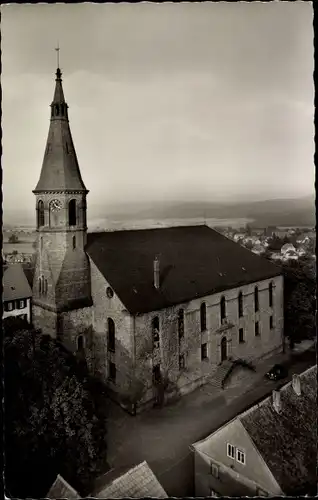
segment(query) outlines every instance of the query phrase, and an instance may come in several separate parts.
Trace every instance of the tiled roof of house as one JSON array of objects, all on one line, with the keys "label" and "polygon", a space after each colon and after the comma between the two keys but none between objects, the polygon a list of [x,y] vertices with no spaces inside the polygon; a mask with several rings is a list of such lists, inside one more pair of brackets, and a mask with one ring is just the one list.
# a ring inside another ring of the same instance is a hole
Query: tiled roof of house
[{"label": "tiled roof of house", "polygon": [[[148,312],[187,302],[192,299],[268,278],[281,274],[281,269],[266,259],[256,255],[212,229],[204,225],[200,226],[188,226],[154,229],[88,233],[86,251],[130,313],[134,314]],[[158,254],[160,262],[160,286],[157,290],[153,284],[153,261]]]},{"label": "tiled roof of house", "polygon": [[66,482],[62,476],[58,475],[52,486],[47,494],[47,498],[52,499],[77,499],[81,498],[77,491],[73,488]]},{"label": "tiled roof of house", "polygon": [[159,498],[166,498],[167,494],[148,465],[146,461],[145,461],[130,469],[126,472],[118,477],[116,470],[112,470],[104,476],[105,483],[92,495],[96,498],[142,498],[146,497]]},{"label": "tiled roof of house", "polygon": [[3,271],[3,301],[8,301],[29,298],[32,296],[32,291],[29,284],[21,264],[17,263],[4,266]]},{"label": "tiled roof of house", "polygon": [[280,395],[282,408],[279,414],[273,409],[271,397],[267,398],[263,403],[253,408],[241,416],[240,420],[283,491],[286,495],[301,494],[302,488],[305,490],[310,485],[317,481],[317,365],[300,375],[301,387],[301,395],[297,395],[290,383],[280,389]]}]

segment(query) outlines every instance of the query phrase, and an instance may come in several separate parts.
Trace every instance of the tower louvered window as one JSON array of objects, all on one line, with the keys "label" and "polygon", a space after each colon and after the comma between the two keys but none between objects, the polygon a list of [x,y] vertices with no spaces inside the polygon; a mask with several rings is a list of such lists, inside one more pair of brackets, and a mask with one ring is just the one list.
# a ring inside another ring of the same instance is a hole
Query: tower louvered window
[{"label": "tower louvered window", "polygon": [[44,218],[44,204],[42,200],[41,199],[38,203],[38,227],[40,227],[44,226],[45,219]]},{"label": "tower louvered window", "polygon": [[77,216],[76,211],[76,201],[75,199],[71,199],[68,206],[68,212],[69,226],[75,226],[76,224],[76,220]]}]

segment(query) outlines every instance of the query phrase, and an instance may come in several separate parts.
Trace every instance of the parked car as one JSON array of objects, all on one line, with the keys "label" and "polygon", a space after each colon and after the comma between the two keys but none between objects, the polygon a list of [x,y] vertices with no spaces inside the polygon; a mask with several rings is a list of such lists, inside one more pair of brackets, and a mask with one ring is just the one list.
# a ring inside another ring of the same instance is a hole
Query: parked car
[{"label": "parked car", "polygon": [[286,378],[288,374],[288,370],[282,365],[276,364],[266,373],[266,377],[271,380],[275,380],[274,381]]}]

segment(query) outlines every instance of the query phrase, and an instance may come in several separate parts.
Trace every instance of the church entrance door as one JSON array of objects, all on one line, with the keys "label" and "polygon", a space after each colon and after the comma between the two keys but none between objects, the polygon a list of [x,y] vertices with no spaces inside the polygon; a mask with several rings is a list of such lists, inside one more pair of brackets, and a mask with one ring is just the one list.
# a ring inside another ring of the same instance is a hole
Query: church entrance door
[{"label": "church entrance door", "polygon": [[225,361],[227,358],[227,341],[226,337],[223,337],[221,341],[221,362]]}]

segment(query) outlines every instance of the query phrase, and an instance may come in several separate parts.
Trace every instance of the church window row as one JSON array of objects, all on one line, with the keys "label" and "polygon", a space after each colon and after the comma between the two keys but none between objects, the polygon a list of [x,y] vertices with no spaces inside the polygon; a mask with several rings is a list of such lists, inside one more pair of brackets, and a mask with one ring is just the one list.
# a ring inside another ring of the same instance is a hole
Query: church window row
[{"label": "church window row", "polygon": [[[206,305],[203,301],[200,308],[200,320],[201,332],[205,332],[207,328],[206,309]],[[220,311],[221,325],[226,321],[226,300],[224,296],[222,296],[220,302]],[[243,317],[243,294],[240,290],[238,297],[238,314],[239,318]],[[254,311],[257,312],[259,311],[259,291],[257,285],[254,289]],[[272,281],[269,285],[269,307],[273,307],[273,284]]]},{"label": "church window row", "polygon": [[[71,199],[68,205],[68,226],[75,226],[77,223],[77,212],[76,199]],[[43,227],[45,224],[45,217],[44,202],[41,200],[39,200],[37,208],[38,227]],[[50,204],[49,208],[50,214],[57,211],[61,209],[61,204],[57,200],[53,200]],[[51,223],[51,218],[50,221]]]},{"label": "church window row", "polygon": [[40,276],[38,281],[39,289],[39,294],[42,295],[46,295],[48,290],[48,284],[47,279],[44,278],[44,276]]}]

